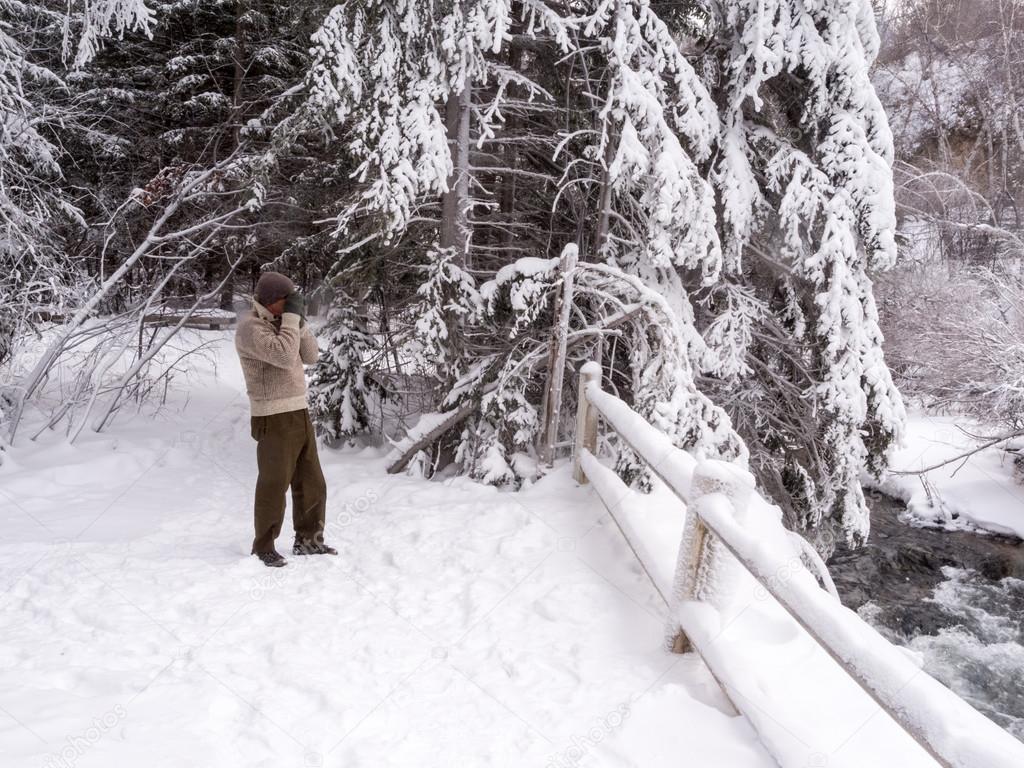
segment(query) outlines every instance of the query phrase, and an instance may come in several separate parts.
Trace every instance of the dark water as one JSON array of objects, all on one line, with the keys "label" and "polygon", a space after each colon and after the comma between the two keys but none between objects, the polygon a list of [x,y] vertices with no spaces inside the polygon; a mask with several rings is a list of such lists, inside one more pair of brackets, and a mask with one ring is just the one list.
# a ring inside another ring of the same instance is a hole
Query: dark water
[{"label": "dark water", "polygon": [[828,565],[842,600],[892,640],[922,655],[927,671],[1024,742],[1024,542],[1011,538],[912,526],[900,518],[906,514],[902,503],[872,491],[868,496],[872,514],[872,531],[869,543],[856,551],[837,550]]}]

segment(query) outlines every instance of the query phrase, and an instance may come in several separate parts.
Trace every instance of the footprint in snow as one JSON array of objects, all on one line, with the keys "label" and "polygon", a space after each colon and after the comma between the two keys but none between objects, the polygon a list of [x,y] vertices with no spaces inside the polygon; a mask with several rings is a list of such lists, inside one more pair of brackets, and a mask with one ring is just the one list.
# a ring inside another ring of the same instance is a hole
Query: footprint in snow
[{"label": "footprint in snow", "polygon": [[534,600],[533,605],[535,613],[545,620],[553,622],[557,620],[555,613],[547,606],[543,600]]}]

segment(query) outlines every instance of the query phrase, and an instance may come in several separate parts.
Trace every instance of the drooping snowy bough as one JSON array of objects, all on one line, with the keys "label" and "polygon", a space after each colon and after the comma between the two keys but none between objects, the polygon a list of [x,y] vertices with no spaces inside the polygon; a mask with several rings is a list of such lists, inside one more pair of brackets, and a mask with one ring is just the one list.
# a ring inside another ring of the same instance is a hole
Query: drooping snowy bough
[{"label": "drooping snowy bough", "polygon": [[880,471],[887,447],[900,435],[905,414],[883,358],[877,315],[868,269],[885,269],[895,262],[895,217],[891,174],[892,140],[886,117],[867,76],[879,45],[870,3],[857,0],[811,3],[788,0],[764,3],[750,0],[728,3],[723,21],[738,44],[717,56],[724,77],[722,159],[716,174],[723,205],[723,242],[729,243],[726,276],[708,304],[713,310],[708,337],[718,355],[711,370],[721,378],[709,390],[722,404],[739,397],[754,405],[732,409],[755,458],[758,475],[779,502],[788,498],[799,528],[817,528],[825,518],[849,538],[860,539],[869,527],[858,476],[863,470]]}]

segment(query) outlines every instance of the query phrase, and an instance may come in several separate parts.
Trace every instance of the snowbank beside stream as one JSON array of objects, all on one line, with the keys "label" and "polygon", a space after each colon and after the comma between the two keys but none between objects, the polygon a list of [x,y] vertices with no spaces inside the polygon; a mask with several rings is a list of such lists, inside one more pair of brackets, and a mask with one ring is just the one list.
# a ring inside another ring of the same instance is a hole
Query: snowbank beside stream
[{"label": "snowbank beside stream", "polygon": [[[962,419],[927,415],[917,411],[909,416],[905,444],[893,453],[890,472],[879,481],[866,477],[865,484],[903,500],[912,516],[922,522],[951,529],[978,528],[997,533],[1024,538],[1024,488],[1014,474],[1013,455],[998,447],[985,449],[963,460],[934,469],[923,476],[902,473],[935,465],[973,449],[980,443],[959,429]],[[987,434],[996,432],[972,425],[964,425],[967,429]]]}]

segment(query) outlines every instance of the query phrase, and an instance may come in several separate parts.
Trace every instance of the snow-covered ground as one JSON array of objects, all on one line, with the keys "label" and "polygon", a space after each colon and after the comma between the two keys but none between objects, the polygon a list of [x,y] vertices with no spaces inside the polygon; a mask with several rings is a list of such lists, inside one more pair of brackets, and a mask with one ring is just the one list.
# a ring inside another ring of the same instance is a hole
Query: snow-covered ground
[{"label": "snow-covered ground", "polygon": [[[598,502],[561,470],[525,493],[504,493],[460,479],[437,483],[385,474],[382,450],[321,451],[329,486],[328,539],[341,550],[338,558],[292,558],[285,569],[267,569],[249,555],[255,453],[240,373],[226,333],[216,376],[205,373],[156,418],[122,419],[106,434],[85,433],[73,447],[52,433],[16,444],[0,471],[0,766],[41,766],[217,766],[478,766],[677,765],[681,754],[710,756],[699,764],[759,768],[773,764],[744,720],[736,716],[699,660],[663,651],[664,611]],[[286,551],[292,534],[288,524],[278,544]]]},{"label": "snow-covered ground", "polygon": [[956,418],[915,412],[908,420],[905,444],[893,454],[890,473],[879,482],[868,479],[868,483],[906,502],[910,513],[921,521],[944,526],[950,529],[977,528],[1024,538],[1024,489],[1014,473],[1013,457],[1000,446],[985,449],[964,459],[929,471],[922,480],[920,475],[902,473],[932,466],[970,451],[979,445],[979,441],[958,428],[958,423],[974,434],[998,434],[998,429],[981,427]]},{"label": "snow-covered ground", "polygon": [[[211,366],[177,391],[161,414],[120,419],[107,434],[84,433],[73,447],[55,433],[19,442],[0,469],[0,721],[0,765],[33,768],[231,766],[468,766],[768,768],[777,765],[695,655],[671,655],[662,648],[666,608],[591,488],[577,488],[565,466],[520,493],[501,492],[458,477],[439,482],[386,474],[382,449],[321,451],[330,490],[327,539],[341,550],[339,557],[291,558],[286,569],[266,569],[249,552],[255,459],[240,371],[227,333],[202,332],[216,341]],[[766,595],[736,608],[711,645],[732,664],[730,686],[792,768],[880,765],[931,766],[931,762]],[[641,537],[640,550],[664,593],[680,536],[681,507],[662,487],[650,496],[623,499],[621,520]],[[287,525],[278,545],[286,552],[292,530]]]}]

